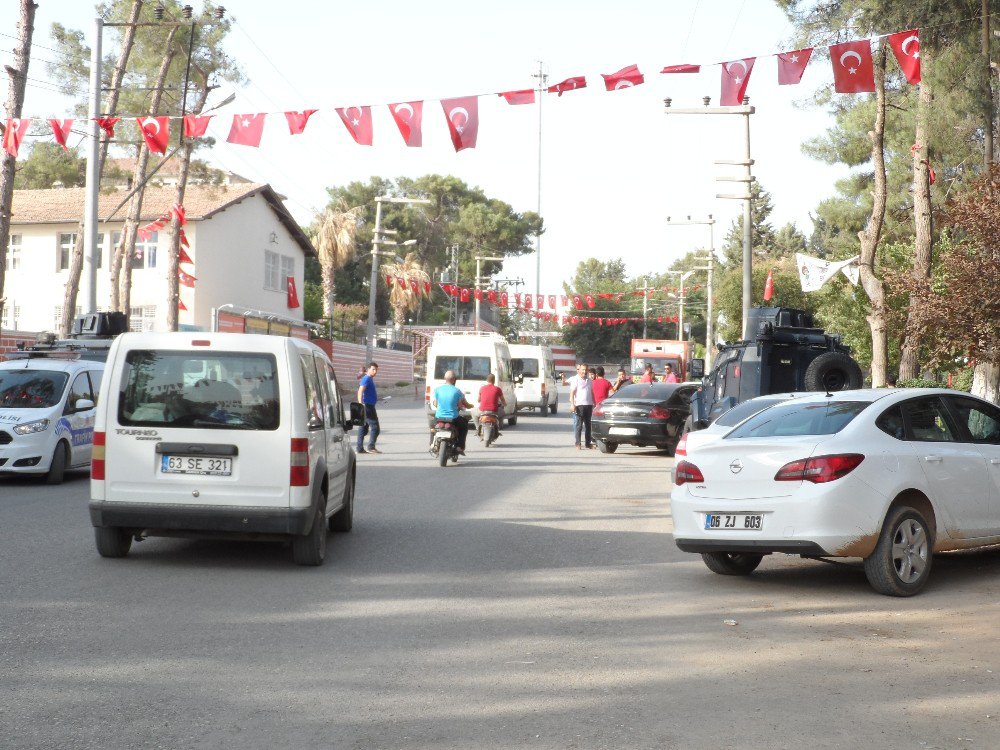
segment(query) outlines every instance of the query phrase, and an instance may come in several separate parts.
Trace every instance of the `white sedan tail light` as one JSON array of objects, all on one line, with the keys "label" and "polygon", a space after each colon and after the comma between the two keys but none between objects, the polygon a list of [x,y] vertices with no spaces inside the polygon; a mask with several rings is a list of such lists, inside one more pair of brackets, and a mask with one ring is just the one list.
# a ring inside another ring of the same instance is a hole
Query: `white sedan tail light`
[{"label": "white sedan tail light", "polygon": [[847,475],[863,462],[865,456],[861,454],[836,454],[813,457],[790,462],[781,467],[775,475],[774,481],[806,481],[814,483],[824,483],[833,481]]}]

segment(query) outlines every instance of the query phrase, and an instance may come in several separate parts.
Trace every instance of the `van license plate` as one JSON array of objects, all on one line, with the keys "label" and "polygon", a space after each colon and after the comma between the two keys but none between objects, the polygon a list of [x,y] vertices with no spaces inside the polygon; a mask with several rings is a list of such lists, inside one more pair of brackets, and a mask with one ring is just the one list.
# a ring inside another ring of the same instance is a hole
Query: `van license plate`
[{"label": "van license plate", "polygon": [[222,476],[231,476],[232,470],[232,458],[203,457],[190,456],[162,455],[161,460],[161,473]]},{"label": "van license plate", "polygon": [[704,530],[758,530],[762,529],[763,514],[723,514],[706,514]]}]

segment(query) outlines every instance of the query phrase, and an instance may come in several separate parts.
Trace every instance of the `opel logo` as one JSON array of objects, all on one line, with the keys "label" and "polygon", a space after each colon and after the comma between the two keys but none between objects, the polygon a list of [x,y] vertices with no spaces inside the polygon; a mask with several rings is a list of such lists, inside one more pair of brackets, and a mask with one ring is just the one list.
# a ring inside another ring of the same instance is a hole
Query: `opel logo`
[{"label": "opel logo", "polygon": [[730,470],[733,474],[737,474],[741,472],[743,468],[743,465],[740,459],[736,458],[729,465]]}]

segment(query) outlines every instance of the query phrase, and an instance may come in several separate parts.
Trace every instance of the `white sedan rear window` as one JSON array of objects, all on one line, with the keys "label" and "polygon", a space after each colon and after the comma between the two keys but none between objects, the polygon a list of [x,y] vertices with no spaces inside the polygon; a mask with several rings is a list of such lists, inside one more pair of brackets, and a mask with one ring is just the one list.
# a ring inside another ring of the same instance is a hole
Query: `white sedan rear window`
[{"label": "white sedan rear window", "polygon": [[838,433],[862,411],[869,406],[871,402],[839,401],[793,403],[776,406],[752,417],[734,430],[724,439],[796,436],[828,435]]}]

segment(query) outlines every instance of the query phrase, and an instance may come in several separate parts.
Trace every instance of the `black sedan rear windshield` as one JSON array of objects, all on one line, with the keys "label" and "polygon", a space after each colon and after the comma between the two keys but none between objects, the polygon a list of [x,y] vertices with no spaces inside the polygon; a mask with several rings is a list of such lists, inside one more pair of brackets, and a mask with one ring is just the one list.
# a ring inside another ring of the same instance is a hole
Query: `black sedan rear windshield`
[{"label": "black sedan rear windshield", "polygon": [[669,398],[677,388],[677,384],[649,383],[637,383],[624,386],[613,395],[617,398],[663,401]]},{"label": "black sedan rear windshield", "polygon": [[795,436],[805,436],[828,435],[838,433],[862,411],[869,406],[872,402],[838,401],[782,404],[755,415],[727,435],[725,439]]}]

